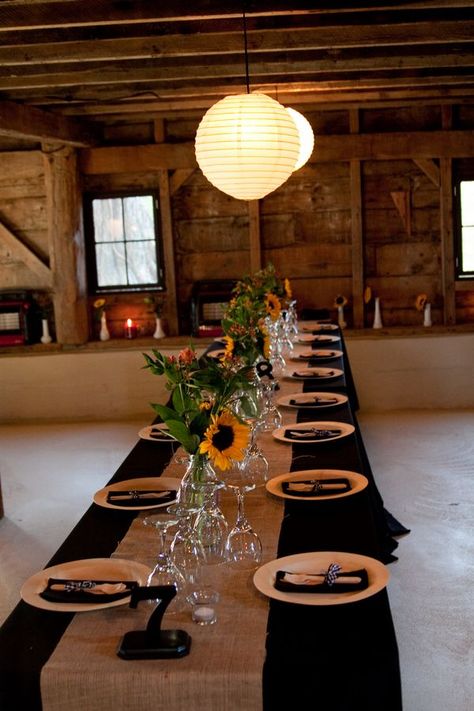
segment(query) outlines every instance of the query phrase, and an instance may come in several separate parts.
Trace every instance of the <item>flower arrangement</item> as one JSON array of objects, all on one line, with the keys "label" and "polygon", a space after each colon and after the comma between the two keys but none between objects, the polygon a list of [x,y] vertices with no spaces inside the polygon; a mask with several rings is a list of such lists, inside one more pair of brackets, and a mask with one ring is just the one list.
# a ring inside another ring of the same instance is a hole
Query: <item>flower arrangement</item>
[{"label": "flower arrangement", "polygon": [[334,307],[337,308],[342,308],[347,305],[348,301],[346,297],[340,294],[335,297],[334,303]]},{"label": "flower arrangement", "polygon": [[[222,363],[211,358],[198,359],[193,348],[189,347],[182,350],[177,357],[164,355],[156,350],[152,350],[153,356],[144,353],[146,363],[145,368],[149,368],[152,373],[165,376],[167,380],[166,388],[170,391],[170,405],[152,404],[153,408],[167,425],[170,435],[181,443],[186,452],[192,455],[203,455],[222,470],[228,469],[234,461],[241,461],[244,457],[244,451],[249,442],[250,429],[235,412],[238,406],[251,408],[249,373],[250,369],[246,367],[235,368],[235,363],[228,361]],[[249,392],[248,403],[246,393]]]},{"label": "flower arrangement", "polygon": [[100,321],[100,319],[106,310],[106,299],[104,298],[98,298],[93,302],[93,306],[97,315],[97,317]]},{"label": "flower arrangement", "polygon": [[415,303],[415,307],[417,311],[421,312],[423,311],[428,300],[427,294],[423,293],[420,293],[416,298]]}]

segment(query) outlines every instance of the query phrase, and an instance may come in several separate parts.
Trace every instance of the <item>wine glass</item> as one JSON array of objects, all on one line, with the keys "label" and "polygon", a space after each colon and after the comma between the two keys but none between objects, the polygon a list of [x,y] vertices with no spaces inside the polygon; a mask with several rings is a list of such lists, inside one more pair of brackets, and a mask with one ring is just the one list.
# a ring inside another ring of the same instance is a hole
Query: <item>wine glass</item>
[{"label": "wine glass", "polygon": [[194,517],[199,511],[199,506],[194,507],[180,503],[176,503],[167,508],[168,513],[175,515],[179,520],[178,527],[170,546],[170,554],[173,562],[182,574],[185,580],[187,589],[198,583],[201,567],[205,564],[206,560],[204,550],[197,532],[193,527]]},{"label": "wine glass", "polygon": [[250,431],[250,442],[245,452],[245,456],[241,466],[244,466],[248,469],[250,469],[249,476],[254,479],[257,487],[265,485],[268,477],[269,467],[268,461],[258,444],[257,436],[261,423],[257,418],[248,418],[244,421],[249,425]]},{"label": "wine glass", "polygon": [[[180,517],[175,514],[171,513],[159,513],[145,518],[143,524],[156,530],[159,536],[160,546],[157,556],[156,563],[147,580],[147,586],[157,586],[174,585],[176,589],[176,595],[172,600],[167,609],[167,613],[176,613],[182,610],[185,605],[185,600],[184,596],[186,583],[184,576],[172,560],[170,554],[170,549],[167,539],[168,530],[179,524]],[[158,602],[158,600],[153,600],[150,602]]]},{"label": "wine glass", "polygon": [[273,394],[275,386],[275,380],[268,380],[264,382],[265,394],[265,404],[259,420],[259,426],[264,431],[273,431],[281,426],[282,417],[280,412],[273,402]]},{"label": "wine glass", "polygon": [[225,558],[225,545],[228,528],[227,522],[219,507],[217,496],[220,489],[224,487],[224,483],[219,480],[211,481],[193,482],[191,485],[198,497],[202,497],[202,505],[196,517],[194,524],[194,528],[204,551],[205,561],[207,565],[222,563]]},{"label": "wine glass", "polygon": [[234,492],[237,500],[237,515],[235,523],[228,535],[225,546],[226,560],[233,567],[243,570],[254,568],[262,559],[262,544],[257,534],[252,528],[246,517],[244,503],[246,493],[256,488],[257,482],[251,468],[247,466],[244,458],[243,462],[235,462],[225,480],[226,488]]}]

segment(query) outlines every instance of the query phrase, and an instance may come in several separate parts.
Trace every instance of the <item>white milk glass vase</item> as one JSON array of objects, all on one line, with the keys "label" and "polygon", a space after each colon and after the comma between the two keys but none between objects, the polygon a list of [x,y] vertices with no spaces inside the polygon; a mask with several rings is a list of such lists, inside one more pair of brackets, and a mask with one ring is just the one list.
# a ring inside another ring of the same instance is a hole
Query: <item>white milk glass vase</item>
[{"label": "white milk glass vase", "polygon": [[110,335],[107,324],[106,315],[104,311],[101,315],[100,320],[100,330],[99,337],[101,341],[106,341],[110,339]]},{"label": "white milk glass vase", "polygon": [[379,329],[383,328],[383,324],[381,314],[380,301],[379,297],[375,297],[375,309],[373,327],[375,329]]},{"label": "white milk glass vase", "polygon": [[423,326],[426,327],[431,327],[432,325],[431,310],[431,305],[430,303],[426,303],[424,307],[424,315]]},{"label": "white milk glass vase", "polygon": [[156,315],[156,325],[155,330],[153,334],[153,338],[157,339],[161,339],[165,337],[167,335],[166,334],[163,328],[161,318],[160,316]]},{"label": "white milk glass vase", "polygon": [[49,326],[47,318],[43,318],[42,321],[42,335],[40,341],[44,344],[48,344],[52,342],[52,339],[49,332]]}]

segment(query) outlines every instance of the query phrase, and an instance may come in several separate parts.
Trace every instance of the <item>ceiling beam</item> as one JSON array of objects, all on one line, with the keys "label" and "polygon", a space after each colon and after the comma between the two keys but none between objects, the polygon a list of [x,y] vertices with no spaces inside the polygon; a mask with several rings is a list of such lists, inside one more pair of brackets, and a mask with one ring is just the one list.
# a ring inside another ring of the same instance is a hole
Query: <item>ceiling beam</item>
[{"label": "ceiling beam", "polygon": [[0,101],[0,135],[25,138],[42,141],[48,141],[77,146],[86,146],[93,145],[97,142],[96,137],[87,124],[83,124],[76,119],[62,116],[33,107],[26,106],[7,101]]}]

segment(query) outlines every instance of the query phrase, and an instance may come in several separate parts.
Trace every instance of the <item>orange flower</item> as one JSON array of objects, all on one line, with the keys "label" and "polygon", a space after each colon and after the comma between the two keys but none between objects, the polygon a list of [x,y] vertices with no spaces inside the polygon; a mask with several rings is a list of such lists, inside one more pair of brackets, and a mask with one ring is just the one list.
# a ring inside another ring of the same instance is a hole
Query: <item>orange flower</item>
[{"label": "orange flower", "polygon": [[417,296],[415,302],[415,307],[417,311],[423,311],[428,299],[427,294],[423,293]]}]

